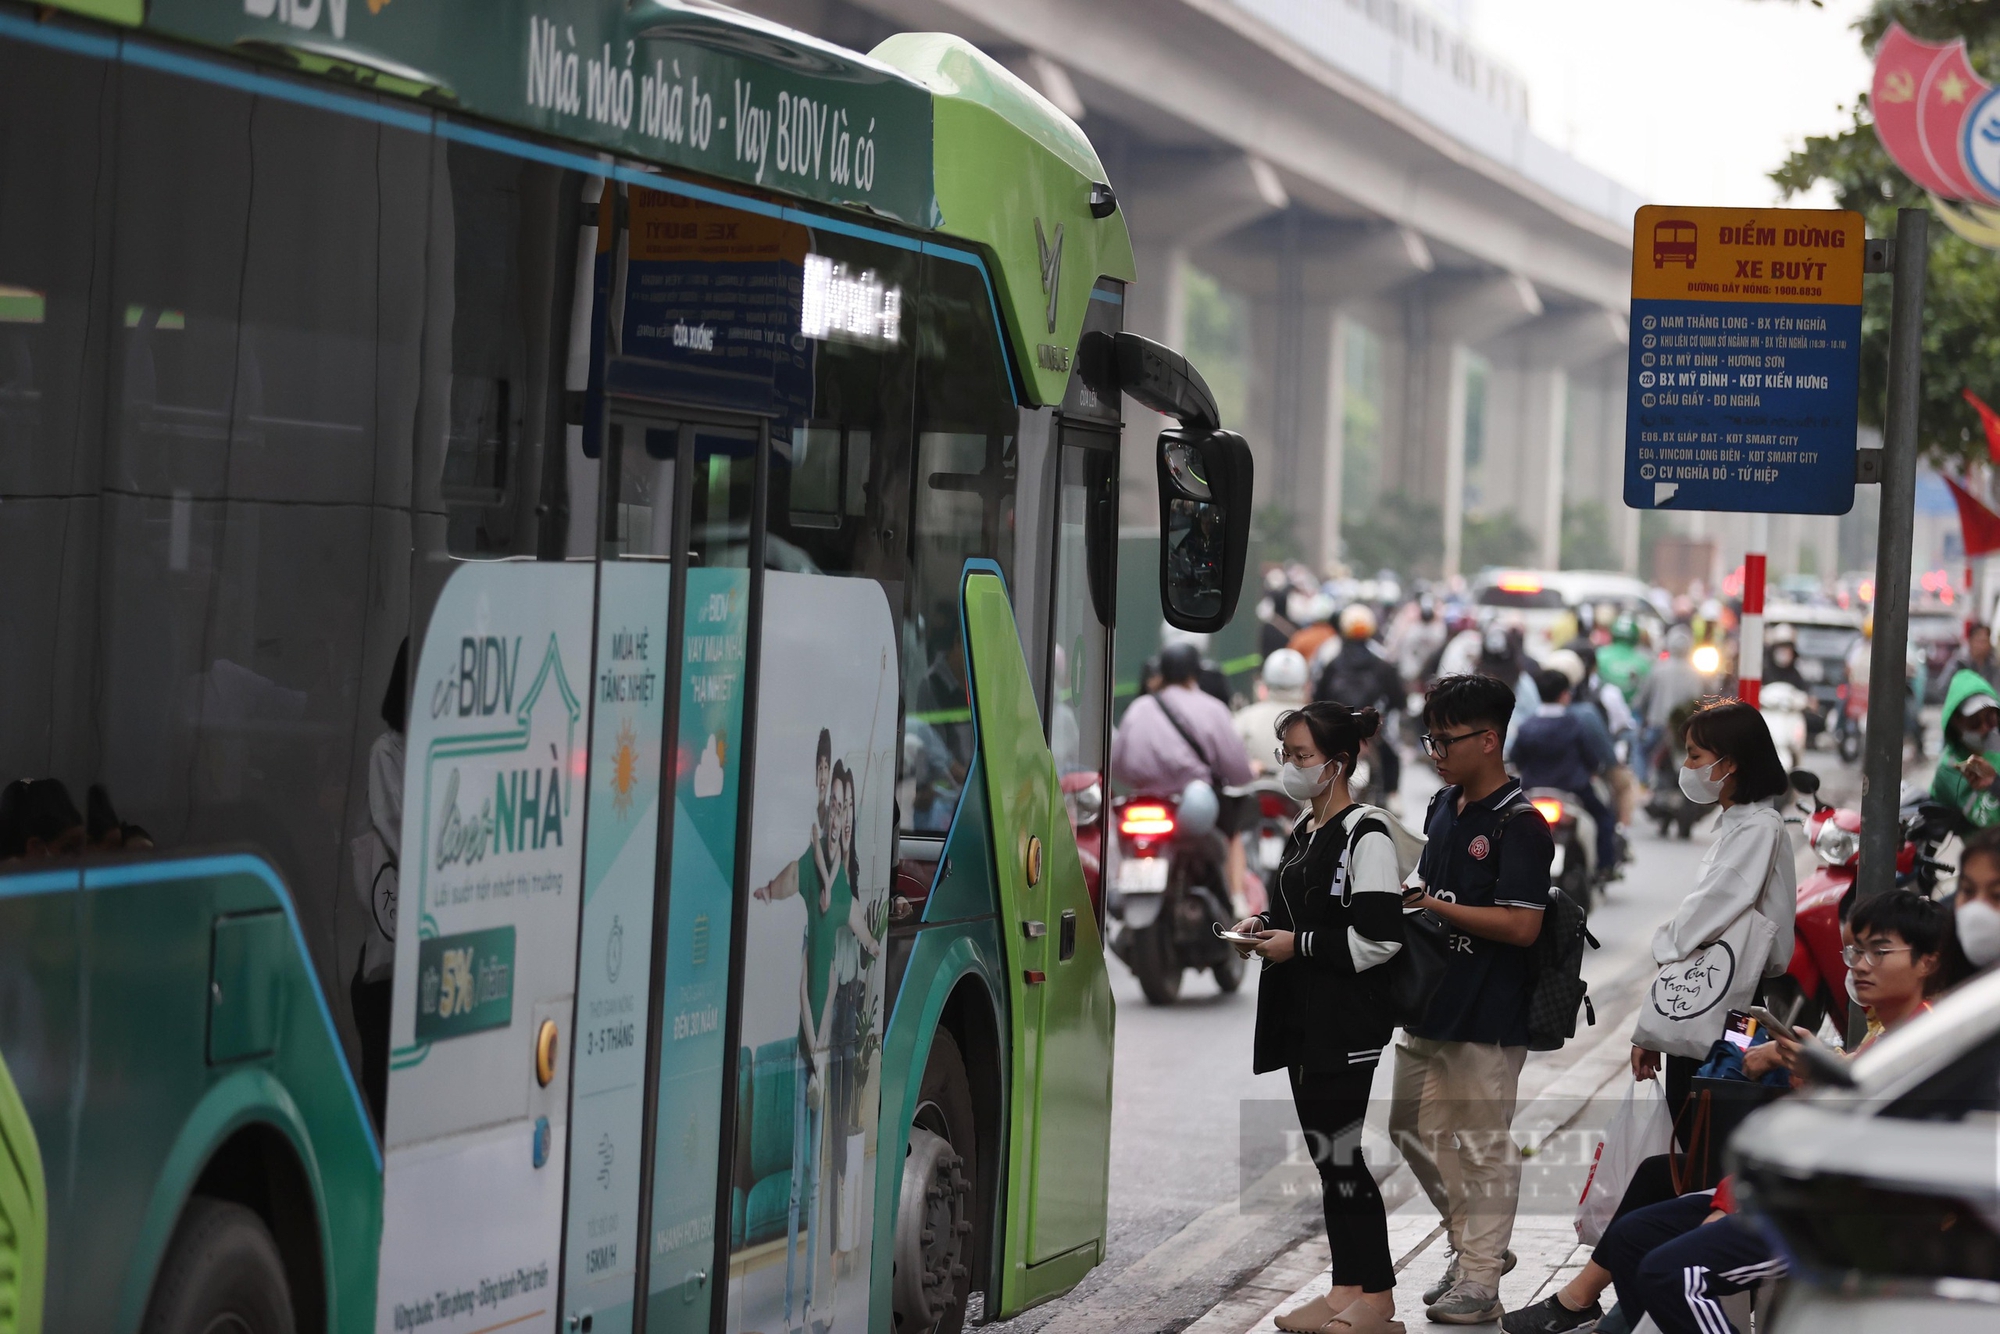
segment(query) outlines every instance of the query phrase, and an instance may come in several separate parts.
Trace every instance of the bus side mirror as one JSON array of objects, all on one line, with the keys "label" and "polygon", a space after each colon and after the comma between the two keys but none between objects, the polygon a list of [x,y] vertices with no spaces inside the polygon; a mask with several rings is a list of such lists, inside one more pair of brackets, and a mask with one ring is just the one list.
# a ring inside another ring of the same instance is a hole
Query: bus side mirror
[{"label": "bus side mirror", "polygon": [[1234,432],[1198,427],[1183,427],[1164,431],[1158,439],[1157,460],[1161,516],[1160,590],[1164,617],[1173,627],[1209,634],[1226,626],[1234,615],[1244,576],[1252,507],[1253,462],[1247,442]]}]

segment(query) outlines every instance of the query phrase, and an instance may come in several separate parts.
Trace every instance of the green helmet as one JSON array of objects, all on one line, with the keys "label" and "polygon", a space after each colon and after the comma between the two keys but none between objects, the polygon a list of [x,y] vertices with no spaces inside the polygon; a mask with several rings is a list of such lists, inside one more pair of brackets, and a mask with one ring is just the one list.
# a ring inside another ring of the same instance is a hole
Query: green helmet
[{"label": "green helmet", "polygon": [[1625,645],[1636,645],[1639,638],[1639,627],[1636,617],[1629,613],[1623,613],[1616,618],[1611,628],[1611,634],[1614,642]]}]

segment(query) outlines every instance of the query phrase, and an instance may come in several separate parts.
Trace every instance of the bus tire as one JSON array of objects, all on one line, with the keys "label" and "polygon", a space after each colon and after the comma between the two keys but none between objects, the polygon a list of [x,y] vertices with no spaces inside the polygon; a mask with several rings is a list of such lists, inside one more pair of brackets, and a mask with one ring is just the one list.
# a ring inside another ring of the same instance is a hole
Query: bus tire
[{"label": "bus tire", "polygon": [[198,1195],[189,1199],[160,1265],[141,1334],[206,1334],[217,1329],[248,1334],[294,1334],[296,1328],[289,1285],[278,1246],[260,1216],[240,1204]]},{"label": "bus tire", "polygon": [[963,1328],[971,1285],[970,1265],[984,1239],[978,1222],[983,1216],[978,1187],[979,1150],[970,1082],[955,1038],[942,1027],[934,1033],[910,1128],[899,1194],[892,1269],[894,1326],[898,1334],[957,1334]]}]

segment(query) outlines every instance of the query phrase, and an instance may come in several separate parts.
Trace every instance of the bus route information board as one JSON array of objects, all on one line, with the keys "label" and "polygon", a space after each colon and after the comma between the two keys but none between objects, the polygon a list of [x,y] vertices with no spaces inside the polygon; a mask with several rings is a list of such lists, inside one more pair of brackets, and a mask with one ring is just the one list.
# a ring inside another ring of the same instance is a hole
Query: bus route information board
[{"label": "bus route information board", "polygon": [[1763,210],[1646,206],[1637,211],[1634,239],[1624,499],[1633,508],[1844,515],[1852,506],[1855,483],[1859,355],[1865,230],[1860,213],[1841,210]]}]

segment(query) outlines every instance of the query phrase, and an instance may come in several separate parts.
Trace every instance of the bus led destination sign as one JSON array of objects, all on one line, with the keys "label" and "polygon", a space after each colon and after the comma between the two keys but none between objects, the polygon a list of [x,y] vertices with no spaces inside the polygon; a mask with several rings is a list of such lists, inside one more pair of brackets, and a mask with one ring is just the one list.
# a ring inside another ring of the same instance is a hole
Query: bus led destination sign
[{"label": "bus led destination sign", "polygon": [[1748,210],[1647,205],[1635,217],[1624,498],[1634,508],[1843,514],[1853,506],[1865,230],[1860,213],[1836,210]]}]

